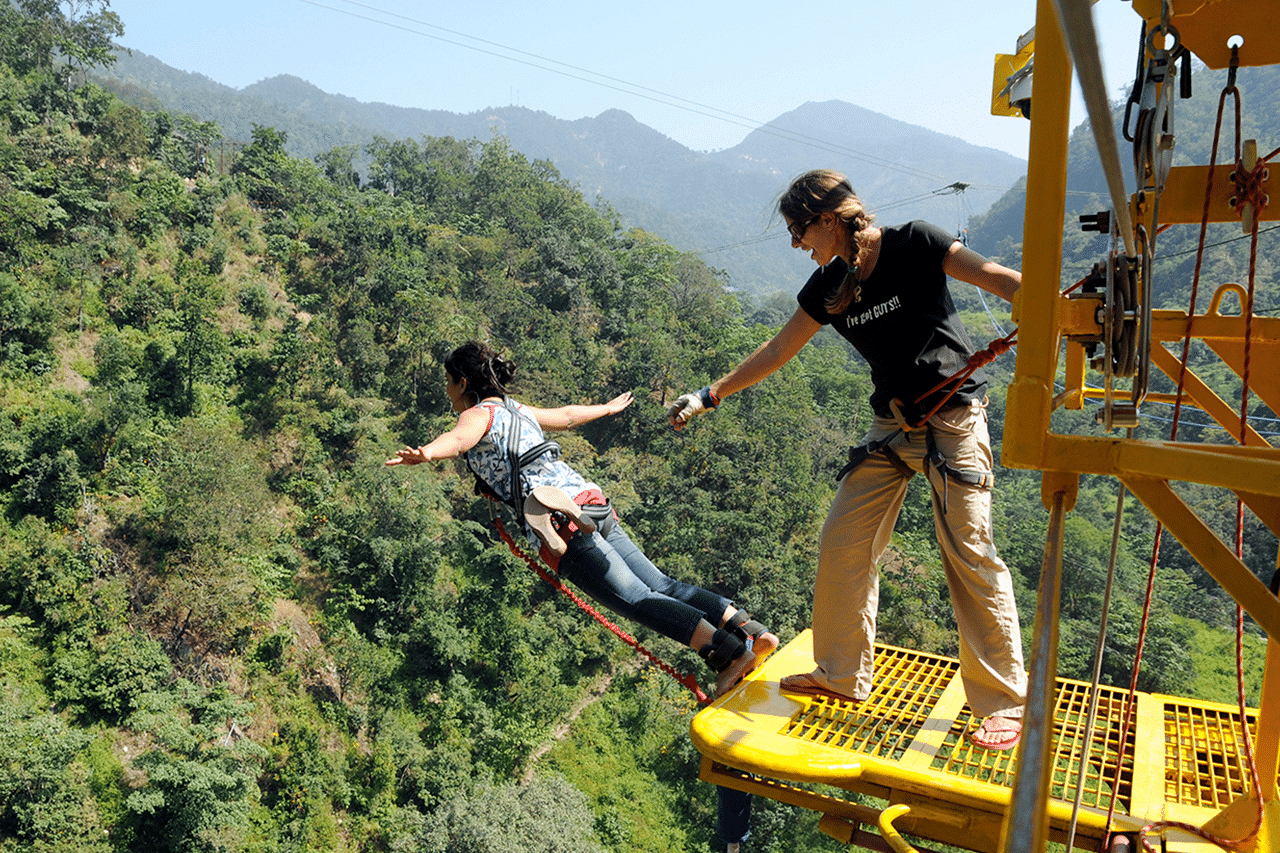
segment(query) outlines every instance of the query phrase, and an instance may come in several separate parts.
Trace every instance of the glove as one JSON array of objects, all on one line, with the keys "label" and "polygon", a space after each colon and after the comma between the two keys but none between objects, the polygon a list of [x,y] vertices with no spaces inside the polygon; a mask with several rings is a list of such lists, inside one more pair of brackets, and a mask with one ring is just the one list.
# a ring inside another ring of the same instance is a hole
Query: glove
[{"label": "glove", "polygon": [[707,386],[698,391],[681,395],[668,409],[669,422],[677,429],[681,429],[688,420],[694,416],[717,406],[720,401]]}]

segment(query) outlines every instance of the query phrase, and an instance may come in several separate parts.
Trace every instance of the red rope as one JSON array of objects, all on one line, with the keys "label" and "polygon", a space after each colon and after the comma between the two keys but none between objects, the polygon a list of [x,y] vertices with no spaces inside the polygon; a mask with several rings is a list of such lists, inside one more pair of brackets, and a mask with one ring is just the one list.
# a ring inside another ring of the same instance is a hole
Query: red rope
[{"label": "red rope", "polygon": [[991,363],[999,356],[1010,350],[1016,341],[1017,329],[1004,337],[991,342],[987,348],[974,352],[968,359],[967,366],[919,396],[914,402],[918,404],[924,399],[950,385],[950,389],[941,399],[912,429],[922,425],[938,412],[957,391],[964,381],[980,368]]},{"label": "red rope", "polygon": [[707,704],[712,701],[701,688],[694,676],[680,673],[673,667],[642,646],[637,640],[591,606],[558,578],[539,565],[536,560],[520,549],[508,532],[500,519],[494,517],[493,522],[503,540],[514,555],[520,558],[544,580],[551,586],[570,598],[577,606],[592,616],[600,623],[654,664],[662,671],[693,692],[699,704]]},{"label": "red rope", "polygon": [[[1192,335],[1191,318],[1195,316],[1199,282],[1201,274],[1214,172],[1217,160],[1223,116],[1227,95],[1233,96],[1235,109],[1235,141],[1237,198],[1236,211],[1243,210],[1243,201],[1251,202],[1259,212],[1267,202],[1260,189],[1263,163],[1280,150],[1264,157],[1250,174],[1242,177],[1243,169],[1240,162],[1241,110],[1240,96],[1232,73],[1231,82],[1224,88],[1220,97],[1206,189],[1188,315],[1188,322],[1183,343],[1171,433],[1171,441],[1177,437],[1189,358],[1189,348]],[[1154,579],[1162,542],[1163,526],[1157,522],[1149,568],[1148,581],[1130,686],[1118,743],[1123,756],[1135,707],[1137,686],[1153,597]],[[1174,828],[1197,836],[1224,849],[1234,848],[1257,836],[1263,821],[1262,803],[1260,797],[1254,828],[1240,839],[1228,839],[1214,835],[1201,827],[1179,821],[1156,821],[1141,828],[1139,838],[1145,850],[1157,853],[1147,837],[1154,832]],[[1243,610],[1237,605],[1237,678],[1240,722],[1254,793],[1260,790],[1246,713],[1243,674]],[[1244,310],[1247,316],[1240,440],[1243,445],[1247,420],[1248,382],[1258,217],[1254,216],[1248,299]],[[1115,807],[1114,791],[1118,789],[1124,761],[1117,762],[1107,820],[1108,836],[1104,841],[1104,848],[1108,846]],[[1236,556],[1242,557],[1243,503],[1237,499]],[[1252,188],[1250,181],[1256,182],[1256,189]],[[1248,192],[1250,197],[1238,200]]]},{"label": "red rope", "polygon": [[[1136,703],[1137,683],[1141,666],[1153,595],[1155,574],[1162,542],[1163,524],[1157,522],[1154,534],[1143,610],[1136,644],[1134,664],[1120,730],[1119,747],[1123,757]],[[1218,108],[1207,183],[1203,201],[1202,218],[1188,312],[1189,319],[1195,314],[1207,229],[1208,215],[1212,193],[1214,170],[1218,155],[1221,129],[1226,99],[1229,94],[1234,96],[1238,126],[1240,109],[1238,89],[1229,84],[1221,93]],[[1171,440],[1176,439],[1180,420],[1191,338],[1191,324],[1189,320],[1184,338],[1171,429]],[[1104,841],[1104,848],[1108,848],[1115,809],[1115,793],[1119,788],[1124,762],[1119,760],[1116,767],[1107,817],[1108,836]]]}]

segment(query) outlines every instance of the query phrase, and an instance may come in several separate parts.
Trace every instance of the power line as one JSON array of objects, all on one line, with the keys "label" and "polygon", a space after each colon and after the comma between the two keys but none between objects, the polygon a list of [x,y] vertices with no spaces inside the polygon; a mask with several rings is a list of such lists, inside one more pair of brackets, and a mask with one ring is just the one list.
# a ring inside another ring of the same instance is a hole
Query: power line
[{"label": "power line", "polygon": [[[338,0],[376,13],[433,29],[528,58],[524,59],[451,39],[313,0],[298,0],[313,6],[511,61],[662,104],[829,152],[843,155],[918,178],[940,181],[946,180],[940,176],[896,162],[834,144],[821,139],[783,128],[665,92],[519,49],[450,29],[353,0]],[[562,67],[556,68],[540,63],[549,63]],[[598,79],[581,76],[585,74]]]},{"label": "power line", "polygon": [[[940,188],[901,199],[876,205],[875,210],[876,214],[918,201],[945,195],[955,194],[961,199],[966,210],[969,210],[965,191],[973,186],[963,182],[955,182]],[[767,232],[757,237],[705,249],[693,250],[693,254],[710,254],[788,237],[785,229],[781,232]]]}]

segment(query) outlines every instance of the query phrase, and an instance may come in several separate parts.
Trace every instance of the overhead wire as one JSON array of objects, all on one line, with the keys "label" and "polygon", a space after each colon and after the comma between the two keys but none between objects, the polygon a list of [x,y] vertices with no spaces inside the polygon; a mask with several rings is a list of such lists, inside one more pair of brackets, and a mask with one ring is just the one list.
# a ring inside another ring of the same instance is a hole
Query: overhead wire
[{"label": "overhead wire", "polygon": [[[343,3],[509,52],[502,53],[418,30],[392,22],[313,0],[299,0],[306,4],[461,47],[618,91],[804,144],[853,157],[869,163],[915,176],[944,180],[940,176],[797,132],[660,90],[469,34],[354,0],[336,0]],[[962,189],[953,189],[961,182],[955,182],[940,188],[877,206],[878,211],[892,210],[930,197],[954,192],[962,198],[965,209],[970,209]],[[712,254],[771,241],[787,235],[768,233],[761,236],[697,251],[696,254]],[[1011,188],[969,184],[964,188],[1006,190]],[[983,306],[995,326],[1002,332],[983,296]],[[1161,256],[1167,258],[1193,253],[1195,249]],[[1244,238],[1238,237],[1209,245],[1224,245]],[[1216,428],[1214,424],[1187,424],[1204,428]],[[1280,227],[1272,226],[1258,231],[1261,235]],[[538,62],[560,66],[571,71],[563,71]],[[1066,191],[1071,194],[1093,195],[1082,191]],[[511,53],[528,57],[536,62],[521,59]]]},{"label": "overhead wire", "polygon": [[[839,154],[916,177],[940,181],[946,180],[935,174],[894,161],[842,146],[817,138],[656,89],[444,27],[354,0],[335,0],[354,6],[499,49],[505,53],[480,47],[314,0],[298,0],[306,4],[511,61],[697,114],[833,153]],[[543,63],[550,63],[562,68],[550,67]]]}]

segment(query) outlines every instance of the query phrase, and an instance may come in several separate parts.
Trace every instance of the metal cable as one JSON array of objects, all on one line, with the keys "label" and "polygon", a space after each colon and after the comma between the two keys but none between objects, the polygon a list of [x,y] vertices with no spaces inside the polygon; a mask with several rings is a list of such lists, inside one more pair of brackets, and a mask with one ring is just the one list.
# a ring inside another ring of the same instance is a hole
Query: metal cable
[{"label": "metal cable", "polygon": [[1105,174],[1114,213],[1118,220],[1127,256],[1134,257],[1136,253],[1117,140],[1111,118],[1110,104],[1103,75],[1097,35],[1093,20],[1090,0],[1054,0],[1053,4],[1073,62],[1076,67],[1082,94],[1086,105],[1098,152]]}]

